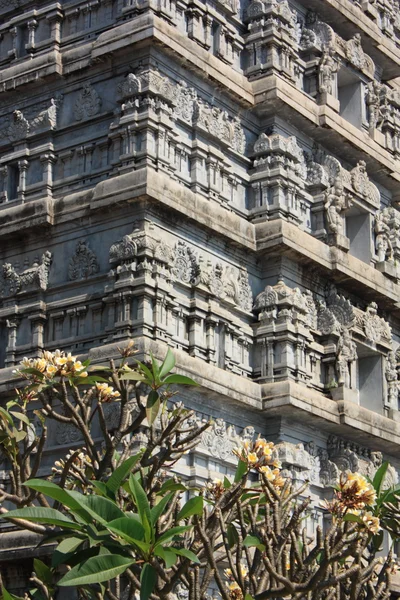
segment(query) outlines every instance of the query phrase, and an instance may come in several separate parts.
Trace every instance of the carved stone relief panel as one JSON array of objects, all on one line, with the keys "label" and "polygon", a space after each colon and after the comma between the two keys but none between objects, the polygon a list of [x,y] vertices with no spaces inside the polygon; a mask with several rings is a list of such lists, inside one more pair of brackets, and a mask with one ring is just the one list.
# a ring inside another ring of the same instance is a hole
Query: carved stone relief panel
[{"label": "carved stone relief panel", "polygon": [[89,247],[85,241],[79,241],[76,246],[74,255],[70,259],[68,267],[68,276],[71,281],[85,279],[97,273],[99,269],[99,266],[97,258],[94,252]]},{"label": "carved stone relief panel", "polygon": [[49,272],[52,260],[52,254],[47,250],[40,259],[35,259],[32,265],[21,271],[18,266],[14,266],[9,263],[3,264],[2,270],[1,297],[7,297],[12,296],[20,292],[34,290],[47,290]]},{"label": "carved stone relief panel", "polygon": [[86,120],[94,116],[100,112],[101,104],[101,100],[96,90],[92,87],[90,83],[86,83],[83,88],[79,94],[75,102],[74,109],[74,116],[77,121],[81,121]]}]

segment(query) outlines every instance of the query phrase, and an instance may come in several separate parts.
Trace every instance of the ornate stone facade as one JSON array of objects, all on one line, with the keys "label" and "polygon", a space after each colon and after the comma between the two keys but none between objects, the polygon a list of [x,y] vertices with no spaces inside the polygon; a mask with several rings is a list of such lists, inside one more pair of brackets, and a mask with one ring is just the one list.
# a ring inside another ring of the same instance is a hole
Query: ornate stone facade
[{"label": "ornate stone facade", "polygon": [[[234,0],[190,3],[117,1],[60,3],[0,0],[0,337],[0,402],[8,400],[16,383],[12,371],[23,357],[59,348],[99,364],[118,355],[118,349],[133,338],[141,361],[153,354],[160,360],[170,346],[176,355],[177,371],[198,379],[200,387],[181,399],[195,409],[199,423],[212,417],[213,424],[187,463],[176,465],[182,477],[197,480],[233,474],[232,448],[260,434],[274,441],[285,471],[301,481],[309,480],[315,505],[313,524],[321,523],[320,501],[343,469],[356,469],[371,477],[383,459],[392,461],[391,481],[396,481],[399,464],[400,274],[400,165],[400,13],[397,0],[333,1],[252,0],[245,6]],[[73,428],[60,426],[49,432],[49,453],[83,445]],[[106,406],[107,425],[111,432],[118,424],[118,405]],[[143,430],[135,441],[138,448],[147,441]],[[0,562],[10,558],[0,551]]]}]

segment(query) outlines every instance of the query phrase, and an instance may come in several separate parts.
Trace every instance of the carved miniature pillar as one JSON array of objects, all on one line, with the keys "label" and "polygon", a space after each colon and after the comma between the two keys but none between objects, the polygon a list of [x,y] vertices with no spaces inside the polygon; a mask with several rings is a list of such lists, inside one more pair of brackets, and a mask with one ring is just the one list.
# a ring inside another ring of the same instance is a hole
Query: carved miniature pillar
[{"label": "carved miniature pillar", "polygon": [[27,25],[28,29],[28,43],[27,45],[29,50],[34,50],[35,48],[35,32],[38,26],[38,22],[34,19],[33,19],[29,21]]},{"label": "carved miniature pillar", "polygon": [[197,314],[191,314],[189,317],[189,355],[197,357],[198,356],[203,356],[203,352],[201,352],[203,345],[203,320],[201,316]]},{"label": "carved miniature pillar", "polygon": [[8,57],[12,59],[16,58],[17,56],[18,35],[18,29],[17,27],[13,27],[10,29],[10,33],[12,37],[12,49],[8,51]]},{"label": "carved miniature pillar", "polygon": [[18,317],[12,317],[6,321],[6,325],[8,329],[8,341],[6,351],[5,366],[11,366],[15,364],[16,353],[17,337],[17,332],[20,321]]},{"label": "carved miniature pillar", "polygon": [[41,156],[40,159],[42,165],[43,173],[43,182],[48,196],[52,197],[53,175],[53,166],[57,160],[55,154],[48,153]]},{"label": "carved miniature pillar", "polygon": [[209,315],[206,319],[206,346],[207,358],[208,362],[212,364],[216,364],[216,350],[215,329],[218,321],[214,316]]},{"label": "carved miniature pillar", "polygon": [[63,14],[57,9],[47,15],[47,20],[49,21],[51,30],[50,35],[52,42],[54,46],[58,46],[60,44],[61,36],[61,23],[63,19]]},{"label": "carved miniature pillar", "polygon": [[18,199],[20,199],[23,203],[25,199],[26,181],[26,174],[29,164],[30,163],[26,160],[22,160],[18,161],[19,174],[19,178]]},{"label": "carved miniature pillar", "polygon": [[32,344],[36,350],[43,350],[44,346],[44,330],[45,324],[47,320],[47,316],[42,313],[37,313],[28,317],[31,323],[32,335]]},{"label": "carved miniature pillar", "polygon": [[205,15],[203,19],[204,27],[204,47],[208,50],[210,49],[211,45],[211,31],[213,20],[209,15]]}]

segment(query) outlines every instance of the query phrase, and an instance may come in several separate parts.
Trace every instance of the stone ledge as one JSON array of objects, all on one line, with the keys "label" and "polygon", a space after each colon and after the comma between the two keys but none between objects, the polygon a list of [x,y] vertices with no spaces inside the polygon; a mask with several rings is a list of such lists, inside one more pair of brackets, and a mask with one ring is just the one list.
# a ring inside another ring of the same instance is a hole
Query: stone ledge
[{"label": "stone ledge", "polygon": [[207,79],[213,79],[223,86],[225,92],[232,94],[238,102],[247,107],[252,106],[254,102],[252,86],[246,77],[231,67],[223,63],[216,57],[183,34],[179,33],[176,29],[152,13],[148,13],[131,21],[122,24],[100,35],[94,43],[91,52],[91,61],[96,60],[110,53],[125,50],[127,46],[143,42],[146,38],[150,38],[163,47],[163,51],[174,54],[180,61],[185,60],[198,70],[198,74]]},{"label": "stone ledge", "polygon": [[52,225],[54,221],[52,207],[52,201],[49,197],[44,199],[28,202],[10,207],[0,209],[0,238],[4,238],[14,234],[18,234],[22,231],[28,229]]},{"label": "stone ledge", "polygon": [[351,165],[362,159],[366,161],[368,173],[376,179],[381,184],[394,192],[398,192],[400,172],[399,164],[393,157],[390,152],[381,146],[364,131],[354,126],[335,112],[332,108],[326,105],[317,105],[315,101],[293,85],[276,75],[270,75],[253,82],[254,99],[259,111],[267,115],[279,113],[282,118],[286,118],[302,131],[308,131],[309,136],[321,143],[325,148],[346,159]]},{"label": "stone ledge", "polygon": [[385,80],[400,76],[400,48],[387,37],[383,33],[379,27],[357,7],[348,0],[315,0],[308,0],[308,7],[319,13],[322,19],[335,26],[339,33],[343,33],[345,37],[350,38],[357,33],[361,33],[363,38],[362,42],[365,50],[373,59],[377,63],[384,68],[383,79]]},{"label": "stone ledge", "polygon": [[254,226],[242,217],[210,200],[196,194],[181,184],[172,181],[167,175],[157,172],[149,167],[101,182],[95,186],[91,203],[91,210],[100,209],[113,203],[126,202],[138,202],[145,196],[147,200],[159,202],[195,221],[200,225],[204,226],[225,237],[229,238],[232,242],[251,250],[255,250]]},{"label": "stone ledge", "polygon": [[355,286],[359,286],[359,291],[366,299],[373,300],[379,294],[381,303],[389,308],[397,309],[398,298],[400,297],[400,286],[372,267],[357,258],[346,253],[337,248],[328,246],[311,235],[301,230],[297,226],[280,219],[256,224],[257,252],[267,251],[279,255],[283,254],[295,256],[296,260],[308,264],[312,262],[319,264],[331,277],[334,272],[336,281],[345,287],[348,281],[352,292],[357,293]]},{"label": "stone ledge", "polygon": [[290,381],[262,385],[263,410],[267,416],[286,416],[303,420],[306,419],[309,424],[328,432],[347,437],[365,446],[388,453],[398,454],[400,442],[400,424],[388,418],[357,405],[352,402],[344,401],[335,402],[314,390]]}]

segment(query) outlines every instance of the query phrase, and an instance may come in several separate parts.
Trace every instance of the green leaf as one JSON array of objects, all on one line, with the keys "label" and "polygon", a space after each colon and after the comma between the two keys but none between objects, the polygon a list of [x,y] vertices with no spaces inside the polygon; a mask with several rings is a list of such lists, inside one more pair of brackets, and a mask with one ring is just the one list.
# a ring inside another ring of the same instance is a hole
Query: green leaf
[{"label": "green leaf", "polygon": [[30,421],[28,417],[24,414],[19,412],[11,411],[9,413],[19,420],[23,422],[27,425],[29,426],[30,425]]},{"label": "green leaf", "polygon": [[144,382],[148,379],[142,374],[135,371],[130,371],[132,372],[127,372],[120,376],[120,380],[138,381]]},{"label": "green leaf", "polygon": [[[77,510],[82,509],[82,505],[80,501],[72,496],[68,491],[64,490],[53,482],[41,479],[32,479],[27,481],[24,485],[29,488],[39,492],[59,502],[72,510]],[[79,497],[84,497],[83,495],[79,494]]]},{"label": "green leaf", "polygon": [[348,521],[352,522],[363,523],[362,518],[357,515],[351,513],[347,513],[343,518],[344,521]]},{"label": "green leaf", "polygon": [[151,390],[147,398],[146,409],[146,415],[148,423],[151,427],[156,419],[160,408],[160,398],[158,392],[155,390]]},{"label": "green leaf", "polygon": [[389,466],[389,462],[384,462],[379,468],[376,472],[373,479],[372,484],[378,496],[380,495],[383,483]]},{"label": "green leaf", "polygon": [[239,542],[239,536],[236,527],[231,523],[230,523],[227,528],[227,534],[229,547],[232,548]]},{"label": "green leaf", "polygon": [[247,593],[245,596],[245,600],[254,600],[254,598],[251,594]]},{"label": "green leaf", "polygon": [[65,563],[69,556],[70,555],[75,552],[84,541],[83,539],[78,538],[74,537],[70,537],[65,539],[60,542],[55,550],[52,555],[52,567],[56,567],[63,563]]},{"label": "green leaf", "polygon": [[158,384],[160,383],[160,369],[159,365],[152,352],[150,352],[150,355],[152,364],[153,374],[153,378],[155,383]]},{"label": "green leaf", "polygon": [[115,494],[122,483],[137,463],[141,457],[143,453],[139,453],[133,456],[132,456],[125,460],[122,464],[117,467],[111,476],[108,480],[106,485],[108,489],[114,494]]},{"label": "green leaf", "polygon": [[235,483],[239,482],[247,472],[248,470],[248,464],[240,459],[239,460],[235,475],[234,480]]},{"label": "green leaf", "polygon": [[223,483],[224,489],[228,489],[232,487],[232,484],[226,476],[224,476],[224,477]]},{"label": "green leaf", "polygon": [[261,543],[259,539],[255,536],[247,535],[242,544],[246,547],[255,547],[260,550],[263,551],[266,549],[265,545]]},{"label": "green leaf", "polygon": [[157,580],[157,573],[153,567],[150,564],[146,563],[143,568],[141,573],[140,580],[141,585],[140,592],[140,600],[148,600],[156,584]]},{"label": "green leaf", "polygon": [[174,496],[174,492],[170,492],[170,493],[163,497],[155,506],[151,508],[151,524],[154,526],[164,511],[166,507],[173,497]]},{"label": "green leaf", "polygon": [[164,533],[158,538],[154,547],[157,547],[168,542],[174,537],[191,529],[192,529],[192,526],[178,526],[172,528],[168,530]]},{"label": "green leaf", "polygon": [[372,537],[372,543],[375,551],[378,552],[382,550],[382,545],[384,537],[384,529],[380,531]]},{"label": "green leaf", "polygon": [[175,358],[170,348],[169,347],[165,358],[161,366],[159,375],[162,380],[174,367],[175,365]]},{"label": "green leaf", "polygon": [[187,491],[189,488],[181,483],[177,482],[172,479],[168,479],[162,486],[157,494],[158,495],[162,494],[168,491]]},{"label": "green leaf", "polygon": [[48,586],[48,587],[52,585],[52,580],[53,578],[51,569],[40,560],[34,557],[34,571],[39,579]]},{"label": "green leaf", "polygon": [[59,511],[51,508],[41,507],[27,507],[15,510],[14,510],[0,516],[3,519],[23,519],[39,523],[44,523],[65,528],[69,528],[78,530],[82,530],[81,526],[71,520]]},{"label": "green leaf", "polygon": [[193,515],[201,515],[203,510],[204,501],[202,496],[197,496],[188,500],[177,515],[177,522],[183,519]]},{"label": "green leaf", "polygon": [[10,425],[11,426],[13,426],[13,420],[9,412],[4,409],[5,408],[0,407],[0,417],[2,417],[4,421]]},{"label": "green leaf", "polygon": [[168,547],[164,548],[160,546],[160,547],[155,548],[154,553],[154,554],[162,559],[165,563],[166,568],[170,568],[171,567],[176,563],[177,559],[177,555]]},{"label": "green leaf", "polygon": [[179,549],[172,547],[169,549],[176,554],[185,558],[186,558],[195,563],[200,564],[200,561],[196,555],[191,551],[185,548]]},{"label": "green leaf", "polygon": [[129,479],[129,486],[131,490],[143,526],[145,531],[145,542],[152,540],[151,523],[151,511],[149,503],[145,492],[143,488],[139,482],[131,475]]},{"label": "green leaf", "polygon": [[100,496],[94,495],[85,496],[75,491],[70,491],[69,494],[75,499],[80,502],[81,505],[79,509],[71,509],[73,513],[84,518],[87,513],[94,519],[100,523],[105,525],[111,521],[124,516],[124,513],[119,508],[114,501]]},{"label": "green leaf", "polygon": [[2,589],[3,593],[1,597],[1,600],[24,600],[24,598],[20,597],[19,597],[8,592],[4,587]]},{"label": "green leaf", "polygon": [[117,534],[123,534],[130,537],[132,539],[139,540],[139,541],[144,539],[145,531],[143,526],[139,520],[126,516],[116,519],[110,522],[106,527]]},{"label": "green leaf", "polygon": [[164,385],[165,384],[175,384],[186,385],[199,386],[199,384],[190,378],[185,376],[176,374],[173,374],[168,376],[163,380]]},{"label": "green leaf", "polygon": [[91,479],[91,484],[100,495],[111,499],[115,499],[115,497],[112,493],[107,487],[107,485],[103,482],[92,480]]},{"label": "green leaf", "polygon": [[149,368],[143,363],[136,359],[136,361],[141,371],[142,371],[150,385],[153,383],[153,374]]},{"label": "green leaf", "polygon": [[134,563],[133,559],[117,555],[110,554],[90,558],[82,564],[79,564],[72,568],[58,583],[59,586],[80,586],[104,582],[113,579],[124,572],[130,566]]}]

